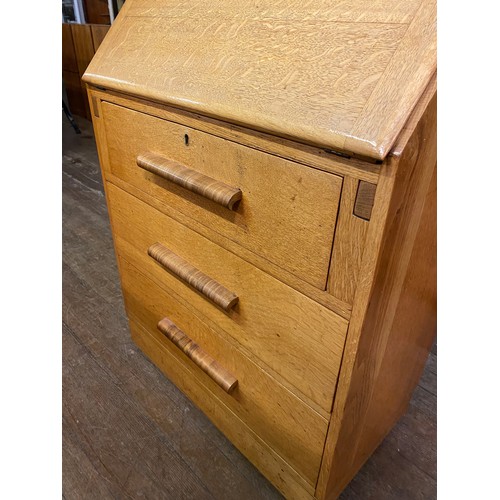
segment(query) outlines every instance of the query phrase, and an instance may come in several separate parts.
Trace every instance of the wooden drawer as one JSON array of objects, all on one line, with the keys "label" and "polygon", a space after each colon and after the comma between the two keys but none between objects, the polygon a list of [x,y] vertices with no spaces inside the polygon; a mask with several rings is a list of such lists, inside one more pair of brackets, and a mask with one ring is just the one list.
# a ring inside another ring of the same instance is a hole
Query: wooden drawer
[{"label": "wooden drawer", "polygon": [[[237,341],[243,349],[288,387],[314,406],[330,413],[348,323],[344,319],[243,260],[112,184],[107,183],[107,192],[117,252],[163,287],[173,291],[189,303],[194,310],[215,328]],[[239,297],[239,301],[235,307],[226,311],[179,277],[173,272],[169,272],[148,254],[148,249],[157,242],[181,259]]]},{"label": "wooden drawer", "polygon": [[[106,132],[110,172],[171,207],[322,290],[326,289],[326,284],[342,181],[340,177],[249,148],[200,131],[103,101],[102,110]],[[212,201],[213,188],[204,189],[211,182],[202,176],[222,183],[229,188],[241,190],[241,200],[231,209],[227,207],[227,200]],[[173,179],[196,190],[192,179],[201,178],[197,193],[180,186]],[[148,162],[138,161],[143,167],[138,167],[137,158],[147,158]],[[157,155],[153,162],[147,154]],[[157,174],[160,170],[169,180]]]},{"label": "wooden drawer", "polygon": [[[259,367],[215,331],[211,329],[193,313],[188,303],[171,293],[167,293],[124,260],[119,259],[124,297],[129,318],[141,324],[156,341],[161,344],[160,350],[165,352],[168,358],[172,356],[192,373],[192,378],[206,387],[206,399],[218,398],[263,440],[313,485],[316,481],[327,429],[327,420],[318,414]],[[158,329],[157,323],[165,317],[199,346],[197,353],[203,350],[206,356],[213,358],[219,366],[217,373],[226,371],[238,381],[236,387],[229,394]],[[146,347],[146,354],[154,358],[160,353],[154,353],[155,347]]]}]

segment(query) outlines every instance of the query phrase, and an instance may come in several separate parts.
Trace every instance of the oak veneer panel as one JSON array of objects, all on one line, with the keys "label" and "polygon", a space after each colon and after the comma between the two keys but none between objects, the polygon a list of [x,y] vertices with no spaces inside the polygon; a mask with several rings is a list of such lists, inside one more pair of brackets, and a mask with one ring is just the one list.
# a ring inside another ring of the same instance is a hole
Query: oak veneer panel
[{"label": "oak veneer panel", "polygon": [[132,338],[138,347],[147,354],[151,361],[191,399],[205,414],[238,448],[286,497],[298,500],[309,500],[313,498],[314,490],[293,468],[268,446],[266,442],[261,439],[218,398],[206,398],[208,388],[201,383],[194,372],[186,365],[182,363],[160,342],[145,328],[132,318],[129,322]]},{"label": "oak veneer panel", "polygon": [[358,179],[347,176],[344,180],[338,220],[332,253],[330,269],[328,280],[328,290],[331,294],[348,303],[352,304],[358,282],[368,225],[369,222],[354,215],[355,206],[358,193],[359,183]]},{"label": "oak veneer panel", "polygon": [[147,100],[115,91],[89,86],[91,93],[98,98],[105,101],[191,127],[254,149],[341,176],[348,175],[373,183],[377,184],[380,168],[380,163],[345,157],[329,150],[300,143],[260,131],[253,130],[164,104]]},{"label": "oak veneer panel", "polygon": [[[383,158],[388,154],[436,71],[436,51],[437,47],[436,30],[437,18],[436,5],[434,1],[423,0],[415,18],[409,26],[395,54],[391,59],[377,85],[367,101],[363,110],[346,140],[344,146],[348,150],[355,150],[359,153],[379,158]],[[371,138],[366,142],[359,144],[359,137]]]},{"label": "oak veneer panel", "polygon": [[336,498],[404,411],[424,365],[435,335],[436,263],[435,169],[436,165],[436,95],[433,96],[400,157],[393,157],[387,162],[379,182],[361,270],[364,278],[356,292],[339,382],[316,495],[320,498]]},{"label": "oak veneer panel", "polygon": [[[149,15],[133,16],[134,7],[141,9],[141,2],[137,0],[117,20],[86,72],[85,80],[89,83],[190,110],[237,124],[333,149],[379,159],[386,156],[435,70],[435,0],[422,0],[421,4],[413,2],[394,8],[393,2],[375,2],[380,12],[402,11],[398,20],[381,21],[381,16],[370,21],[370,8],[366,2],[341,2],[332,11],[304,6],[305,11],[275,7],[265,10],[262,19],[255,3],[237,2],[237,9],[232,0],[217,3],[214,11],[211,2],[196,2],[188,7],[189,15],[175,2],[162,2],[161,12],[149,11]],[[310,16],[303,20],[303,12],[309,12]],[[366,8],[365,18],[358,13]]]},{"label": "oak veneer panel", "polygon": [[[123,257],[161,285],[173,290],[210,324],[224,331],[269,369],[280,376],[299,396],[308,398],[326,412],[330,412],[347,326],[347,321],[241,259],[111,184],[107,182],[107,195],[116,247]],[[154,242],[159,242],[200,270],[238,295],[240,299],[238,305],[227,314],[161,266],[146,253],[148,249]]]},{"label": "oak veneer panel", "polygon": [[[404,410],[433,334],[435,283],[433,256],[434,209],[432,181],[435,164],[435,100],[430,101],[436,66],[436,0],[312,2],[294,0],[271,2],[216,0],[212,2],[129,0],[101,45],[86,74],[100,115],[94,117],[117,253],[141,273],[129,285],[131,327],[135,341],[221,428],[287,497],[329,499],[338,495]],[[294,410],[287,410],[277,434],[259,420],[260,389],[253,401],[230,408],[221,399],[230,397],[156,330],[157,317],[167,304],[185,332],[191,320],[201,327],[192,329],[193,336],[214,332],[195,340],[234,370],[255,371],[257,383],[269,378],[310,412],[304,417],[328,421],[327,437],[315,421],[309,449],[303,425],[294,422]],[[231,186],[240,187],[242,179],[255,177],[243,190],[243,199],[234,213],[175,188],[148,171],[133,178],[136,157],[144,147]],[[157,241],[240,298],[234,309],[226,312],[150,258],[146,251]],[[315,214],[314,205],[321,202],[322,190],[306,187],[303,181],[326,170],[343,177],[326,190],[331,199]],[[372,213],[355,201],[361,181],[377,185]],[[269,185],[258,194],[245,213],[245,199],[262,179]],[[319,304],[327,294],[350,323]],[[270,217],[243,218],[264,206],[268,207]],[[256,162],[241,163],[246,147],[234,143],[247,144]],[[179,159],[194,143],[199,146],[198,154]],[[297,184],[302,184],[287,198],[282,185]],[[241,408],[257,405],[247,416]],[[310,197],[307,202],[297,202],[299,194]],[[305,445],[306,459],[296,450]]]},{"label": "oak veneer panel", "polygon": [[338,2],[327,0],[306,1],[300,0],[282,0],[271,2],[263,2],[259,0],[246,0],[243,5],[242,1],[213,0],[209,2],[205,2],[198,0],[182,0],[162,2],[155,0],[135,0],[130,7],[129,15],[136,16],[163,17],[192,17],[197,15],[202,8],[205,16],[218,19],[228,17],[239,19],[249,18],[263,20],[282,19],[306,21],[312,20],[381,23],[409,23],[413,18],[422,0],[408,0],[404,1],[384,0],[353,0]]},{"label": "oak veneer panel", "polygon": [[[126,102],[123,98],[112,96],[101,91],[90,90],[89,99],[92,105],[96,104],[97,113],[92,116],[99,152],[99,158],[102,174],[110,182],[187,226],[192,228],[200,234],[268,273],[272,276],[283,281],[347,320],[350,318],[351,305],[339,299],[325,290],[321,290],[300,279],[285,269],[260,256],[223,236],[195,220],[187,214],[185,215],[154,197],[126,182],[111,173],[109,162],[104,122],[102,118],[101,105],[105,103],[100,98],[112,99],[118,103],[122,104]],[[151,112],[158,109],[151,106],[142,106],[142,111]],[[171,119],[178,119],[177,114],[170,114],[166,116]],[[336,156],[336,161],[332,162],[334,168],[340,159]],[[356,160],[354,165],[360,165],[360,161]],[[128,100],[131,106],[137,103]],[[223,127],[218,127],[214,130],[218,131]],[[230,140],[238,138],[230,136]],[[197,125],[191,120],[191,125]],[[354,173],[358,172],[354,167]],[[208,130],[213,132],[214,128]]]},{"label": "oak veneer panel", "polygon": [[391,152],[391,156],[401,156],[405,148],[412,136],[416,127],[417,127],[430,102],[434,97],[437,91],[437,73],[435,73],[423,93],[404,126]]},{"label": "oak veneer panel", "polygon": [[[163,347],[193,374],[194,378],[206,387],[205,399],[216,398],[220,400],[296,470],[307,479],[311,486],[315,485],[318,474],[328,422],[240,352],[230,343],[200,320],[192,311],[187,303],[171,292],[164,291],[127,262],[121,259],[120,266],[124,297],[128,316],[139,322]],[[228,394],[215,382],[157,330],[157,323],[166,316],[178,327],[238,380],[238,384],[232,393]]]},{"label": "oak veneer panel", "polygon": [[[342,182],[340,177],[260,152],[190,128],[105,102],[102,102],[102,110],[106,132],[109,166],[112,173],[193,219],[271,261],[321,290],[325,289]],[[144,170],[137,165],[137,157],[149,151],[242,191],[242,200],[234,210],[230,210],[185,189],[159,176]],[[189,139],[186,147],[185,134]]]}]

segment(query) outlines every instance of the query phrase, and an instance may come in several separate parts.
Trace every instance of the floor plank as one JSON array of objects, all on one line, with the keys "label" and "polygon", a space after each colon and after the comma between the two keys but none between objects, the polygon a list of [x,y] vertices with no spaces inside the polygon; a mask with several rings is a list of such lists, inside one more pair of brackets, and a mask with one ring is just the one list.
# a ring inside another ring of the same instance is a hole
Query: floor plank
[{"label": "floor plank", "polygon": [[[278,499],[280,495],[270,484],[169,380],[141,354],[131,341],[125,314],[96,150],[90,122],[77,118],[83,134],[76,135],[63,116],[63,497],[67,499],[154,498]],[[422,377],[405,415],[343,493],[342,499],[431,499],[436,497],[436,350],[434,346]]]}]

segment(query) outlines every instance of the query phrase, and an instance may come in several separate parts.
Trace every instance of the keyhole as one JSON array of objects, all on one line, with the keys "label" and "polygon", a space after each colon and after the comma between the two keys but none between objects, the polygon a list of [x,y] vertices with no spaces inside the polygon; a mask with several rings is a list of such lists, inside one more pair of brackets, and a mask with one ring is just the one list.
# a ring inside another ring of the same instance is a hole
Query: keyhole
[{"label": "keyhole", "polygon": [[185,134],[184,137],[184,141],[186,146],[190,145],[189,144],[189,138],[188,134]]}]

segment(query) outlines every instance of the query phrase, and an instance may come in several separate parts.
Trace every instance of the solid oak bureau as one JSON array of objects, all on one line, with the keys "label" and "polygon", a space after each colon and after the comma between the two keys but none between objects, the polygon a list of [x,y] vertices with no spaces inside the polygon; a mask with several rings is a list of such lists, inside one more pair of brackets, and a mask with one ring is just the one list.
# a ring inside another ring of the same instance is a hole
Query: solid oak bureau
[{"label": "solid oak bureau", "polygon": [[436,297],[436,5],[430,0],[325,1],[128,0],[85,73],[125,303],[132,337],[140,348],[213,422],[288,499],[336,498],[405,410],[420,375],[435,334]]}]

